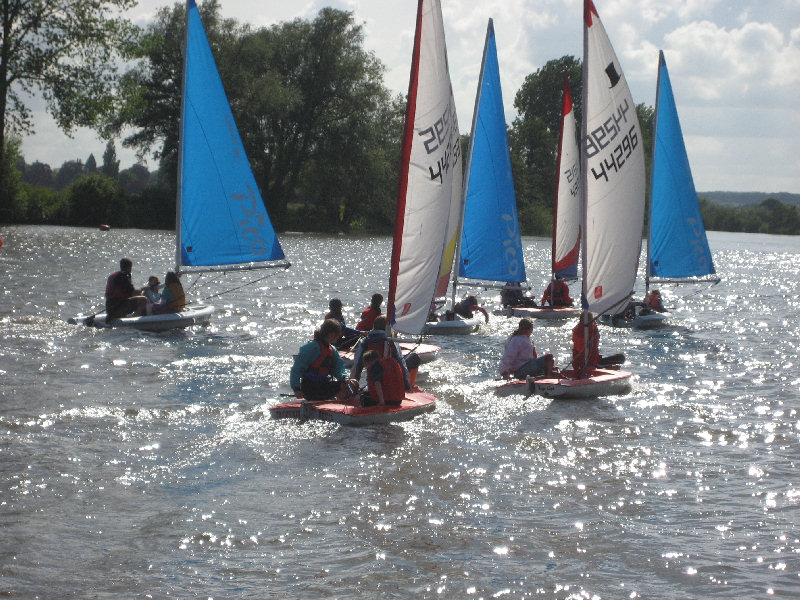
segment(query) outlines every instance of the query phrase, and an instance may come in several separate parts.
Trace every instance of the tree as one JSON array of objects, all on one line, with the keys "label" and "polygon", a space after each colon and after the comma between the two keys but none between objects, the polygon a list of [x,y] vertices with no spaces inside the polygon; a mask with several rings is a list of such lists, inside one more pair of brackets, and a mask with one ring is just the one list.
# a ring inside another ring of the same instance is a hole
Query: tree
[{"label": "tree", "polygon": [[36,161],[27,167],[22,178],[23,183],[51,188],[54,186],[54,177],[52,169],[49,164]]},{"label": "tree", "polygon": [[84,174],[84,166],[81,159],[65,161],[58,170],[55,177],[55,183],[56,189],[61,190],[65,188]]},{"label": "tree", "polygon": [[116,179],[119,174],[119,164],[120,162],[117,158],[115,144],[113,140],[109,140],[106,145],[106,147],[102,158],[103,162],[100,169],[102,173],[112,178]]},{"label": "tree", "polygon": [[21,139],[12,136],[3,142],[5,146],[4,151],[0,157],[0,196],[3,200],[0,204],[0,222],[17,222],[20,216],[24,211],[23,199],[19,197],[20,185],[20,173],[17,167],[17,163],[20,156],[19,150],[21,145]]},{"label": "tree", "polygon": [[90,174],[97,172],[97,165],[95,157],[92,152],[89,156],[84,166],[85,173]]},{"label": "tree", "polygon": [[135,6],[137,0],[2,0],[2,37],[0,41],[0,154],[3,150],[6,132],[27,133],[32,131],[33,115],[25,100],[38,92],[46,102],[47,108],[61,129],[69,134],[75,126],[97,126],[101,115],[113,108],[112,90],[115,84],[116,66],[115,56],[127,47],[136,30],[121,17],[108,15]]},{"label": "tree", "polygon": [[69,224],[83,226],[96,226],[102,223],[112,223],[116,225],[126,225],[126,209],[123,193],[116,181],[102,174],[96,173],[83,176],[71,183],[65,192],[65,196],[69,207]]}]

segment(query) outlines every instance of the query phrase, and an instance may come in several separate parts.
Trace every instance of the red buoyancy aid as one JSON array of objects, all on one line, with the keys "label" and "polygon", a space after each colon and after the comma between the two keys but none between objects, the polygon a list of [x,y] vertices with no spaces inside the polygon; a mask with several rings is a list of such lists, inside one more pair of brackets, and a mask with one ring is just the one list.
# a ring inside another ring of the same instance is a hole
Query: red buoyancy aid
[{"label": "red buoyancy aid", "polygon": [[374,309],[371,306],[361,312],[361,319],[356,326],[356,329],[360,331],[370,331],[374,324],[375,319],[380,315],[380,312]]},{"label": "red buoyancy aid", "polygon": [[[379,378],[384,398],[384,402],[394,404],[400,403],[405,396],[405,386],[403,372],[401,367],[397,360],[391,357],[378,359],[376,362],[379,367],[378,371],[380,372]],[[375,363],[372,363],[371,369],[367,369],[367,379],[369,395],[374,399],[378,398],[375,388],[375,382],[372,376]]]},{"label": "red buoyancy aid", "polygon": [[316,340],[320,347],[320,354],[311,364],[307,372],[323,376],[329,375],[332,373],[334,366],[333,348],[328,344],[319,340]]},{"label": "red buoyancy aid", "polygon": [[116,271],[108,277],[106,286],[105,295],[106,299],[125,299],[131,295],[117,283],[117,278],[123,271]]},{"label": "red buoyancy aid", "polygon": [[[573,369],[581,372],[584,368],[584,360],[583,358],[585,349],[584,336],[584,324],[580,322],[572,329],[573,349],[572,353],[573,357],[572,362]],[[587,370],[595,369],[600,361],[599,346],[599,332],[596,324],[593,320],[589,325],[588,354],[588,359],[585,366]]]}]

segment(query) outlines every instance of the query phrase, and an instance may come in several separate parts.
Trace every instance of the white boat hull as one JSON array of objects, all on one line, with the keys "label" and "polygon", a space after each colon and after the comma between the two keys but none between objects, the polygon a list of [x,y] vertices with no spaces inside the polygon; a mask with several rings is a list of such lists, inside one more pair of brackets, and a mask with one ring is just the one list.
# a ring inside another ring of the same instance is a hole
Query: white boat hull
[{"label": "white boat hull", "polygon": [[[435,345],[409,342],[400,342],[399,344],[404,357],[413,351],[417,354],[420,360],[420,364],[425,364],[434,361],[441,347]],[[340,349],[339,353],[346,366],[349,368],[353,366],[355,350],[350,350],[344,351]]]},{"label": "white boat hull", "polygon": [[565,378],[541,378],[530,381],[531,392],[546,397],[556,399],[590,399],[612,395],[621,395],[629,393],[631,389],[631,381],[632,373],[627,371],[611,369],[597,369],[590,372],[590,376],[582,379],[569,378],[573,371],[564,371]]},{"label": "white boat hull", "polygon": [[503,383],[495,388],[494,392],[496,396],[503,397],[520,394],[521,395],[528,395],[532,393],[527,380],[524,379],[520,380],[511,380]]},{"label": "white boat hull", "polygon": [[464,335],[474,333],[483,321],[483,317],[473,317],[469,319],[464,319],[459,316],[452,320],[445,320],[434,322],[426,322],[422,333],[428,335]]},{"label": "white boat hull", "polygon": [[176,313],[166,313],[162,314],[125,317],[113,320],[109,324],[106,320],[106,312],[100,313],[92,317],[80,316],[67,321],[74,324],[80,323],[99,328],[134,328],[139,330],[156,332],[179,328],[185,328],[195,325],[208,323],[214,310],[213,305],[196,305],[186,307],[184,311]]},{"label": "white boat hull", "polygon": [[638,314],[632,319],[626,319],[619,315],[610,316],[608,315],[602,315],[599,320],[602,323],[609,326],[620,328],[627,328],[650,329],[661,327],[668,325],[672,316],[669,312],[649,312],[645,314]]},{"label": "white boat hull", "polygon": [[559,320],[576,318],[580,316],[580,309],[572,307],[562,307],[558,308],[542,307],[508,307],[503,309],[494,311],[496,315],[534,318],[548,320]]}]

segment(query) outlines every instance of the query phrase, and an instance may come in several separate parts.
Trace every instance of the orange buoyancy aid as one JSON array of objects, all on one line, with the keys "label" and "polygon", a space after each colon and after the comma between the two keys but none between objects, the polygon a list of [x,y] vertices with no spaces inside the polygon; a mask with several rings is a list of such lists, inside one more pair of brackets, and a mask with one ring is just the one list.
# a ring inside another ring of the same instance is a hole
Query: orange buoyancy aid
[{"label": "orange buoyancy aid", "polygon": [[[573,348],[572,353],[573,358],[572,363],[573,369],[581,372],[584,368],[584,354],[586,347],[584,340],[584,324],[580,322],[572,329]],[[599,347],[599,333],[596,323],[593,321],[588,327],[589,331],[588,348],[588,359],[585,365],[586,369],[592,369],[596,368],[600,360]]]},{"label": "orange buoyancy aid", "polygon": [[121,286],[119,285],[117,277],[124,272],[120,271],[117,271],[108,276],[105,292],[106,299],[127,299],[131,294]]},{"label": "orange buoyancy aid", "polygon": [[183,310],[186,304],[184,291],[180,283],[175,283],[173,282],[165,286],[172,294],[173,299],[167,303],[167,308],[173,312],[178,312]]},{"label": "orange buoyancy aid", "polygon": [[402,368],[396,359],[391,357],[379,359],[367,369],[367,379],[369,395],[374,399],[378,399],[375,387],[375,381],[374,376],[377,375],[383,394],[384,402],[397,404],[402,401],[405,396],[405,386]]},{"label": "orange buoyancy aid", "polygon": [[332,345],[319,340],[315,340],[318,344],[320,348],[320,354],[310,365],[307,373],[310,373],[322,376],[326,376],[332,373],[334,366],[334,357]]}]

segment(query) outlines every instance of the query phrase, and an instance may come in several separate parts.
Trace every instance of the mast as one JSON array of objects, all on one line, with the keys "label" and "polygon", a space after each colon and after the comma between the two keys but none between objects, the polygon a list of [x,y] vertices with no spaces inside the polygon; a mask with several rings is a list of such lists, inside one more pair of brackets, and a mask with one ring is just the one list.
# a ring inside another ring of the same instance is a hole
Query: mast
[{"label": "mast", "polygon": [[179,127],[178,156],[176,210],[176,239],[175,272],[180,274],[182,263],[182,213],[183,191],[184,135],[186,103],[186,86],[190,13],[190,9],[195,0],[186,0],[185,13],[185,26],[183,44],[183,56],[181,86],[181,103]]},{"label": "mast", "polygon": [[582,310],[580,319],[583,326],[583,338],[584,342],[583,357],[583,370],[585,370],[588,363],[588,347],[589,339],[587,277],[587,253],[588,222],[587,173],[588,157],[582,142],[585,138],[587,132],[588,106],[587,100],[588,82],[588,70],[587,66],[588,48],[588,24],[590,17],[590,10],[594,9],[591,0],[584,0],[583,29],[583,54],[581,99],[583,108],[581,116],[580,143],[580,155],[581,171],[580,175],[583,233],[581,242],[583,259],[582,268],[583,274],[581,286],[581,306]]},{"label": "mast", "polygon": [[646,287],[645,292],[645,299],[649,294],[651,271],[650,257],[651,255],[651,246],[653,234],[653,200],[654,170],[656,163],[656,156],[658,152],[658,145],[655,137],[658,131],[658,126],[662,67],[664,59],[663,51],[659,49],[659,57],[655,109],[654,132],[652,159],[650,167],[650,185],[648,191],[648,226],[647,249],[646,271],[645,282]]}]

